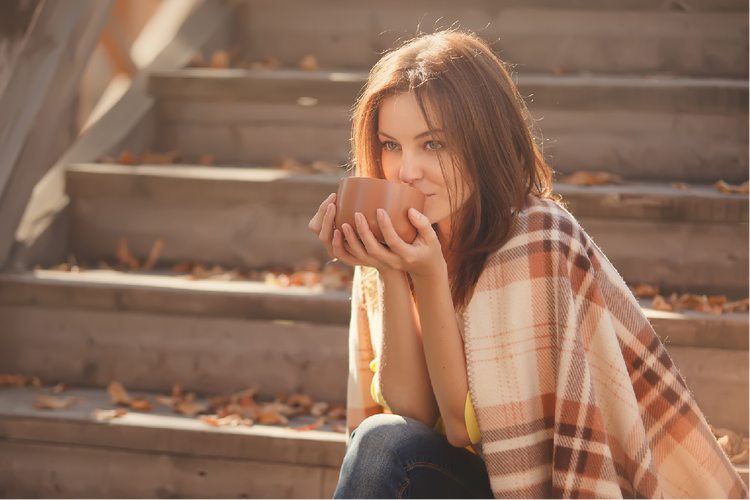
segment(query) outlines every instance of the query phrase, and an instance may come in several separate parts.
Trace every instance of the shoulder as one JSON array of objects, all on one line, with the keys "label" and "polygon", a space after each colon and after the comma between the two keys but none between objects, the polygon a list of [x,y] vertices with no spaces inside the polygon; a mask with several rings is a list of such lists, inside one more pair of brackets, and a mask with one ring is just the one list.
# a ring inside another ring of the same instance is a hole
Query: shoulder
[{"label": "shoulder", "polygon": [[503,246],[488,258],[480,280],[494,287],[498,286],[498,281],[529,279],[539,277],[566,274],[570,264],[589,269],[591,264],[590,259],[594,253],[594,245],[574,217],[554,200],[529,196],[523,210],[514,217],[514,224],[509,238]]}]

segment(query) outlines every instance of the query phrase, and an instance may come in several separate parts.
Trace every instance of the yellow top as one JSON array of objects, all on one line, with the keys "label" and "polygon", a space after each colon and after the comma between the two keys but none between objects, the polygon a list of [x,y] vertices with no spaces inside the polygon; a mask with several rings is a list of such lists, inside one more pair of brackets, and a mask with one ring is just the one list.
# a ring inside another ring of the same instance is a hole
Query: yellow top
[{"label": "yellow top", "polygon": [[[471,394],[467,393],[465,408],[465,421],[467,429],[472,445],[481,441],[481,433],[478,426],[474,409],[469,395]],[[371,394],[374,401],[381,406],[391,411],[382,394],[374,376],[371,386]],[[435,425],[434,429],[439,432],[445,435],[445,428],[441,417],[439,417]],[[378,362],[375,358],[370,365],[370,369],[375,373],[377,372]],[[473,452],[475,452],[470,445],[466,448]]]}]

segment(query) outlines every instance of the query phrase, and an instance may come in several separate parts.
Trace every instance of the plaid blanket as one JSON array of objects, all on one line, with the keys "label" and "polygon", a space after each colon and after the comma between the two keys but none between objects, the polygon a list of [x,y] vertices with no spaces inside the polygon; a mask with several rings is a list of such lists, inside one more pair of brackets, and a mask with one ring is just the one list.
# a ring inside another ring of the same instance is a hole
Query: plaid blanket
[{"label": "plaid blanket", "polygon": [[[489,259],[469,304],[458,318],[464,339],[471,396],[482,436],[482,451],[496,498],[646,497],[689,498],[747,497],[748,490],[717,443],[687,387],[624,281],[571,215],[553,201],[530,198],[517,220],[511,239]],[[348,426],[353,429],[366,417],[381,410],[371,399],[369,361],[375,357],[379,339],[377,308],[362,282],[360,271],[355,277],[350,342],[350,365]]]}]

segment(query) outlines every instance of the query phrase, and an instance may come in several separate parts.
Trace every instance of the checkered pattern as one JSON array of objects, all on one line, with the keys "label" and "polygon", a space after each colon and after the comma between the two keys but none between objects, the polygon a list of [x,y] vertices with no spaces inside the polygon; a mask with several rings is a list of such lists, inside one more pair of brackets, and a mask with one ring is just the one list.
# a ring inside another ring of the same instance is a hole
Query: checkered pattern
[{"label": "checkered pattern", "polygon": [[[570,214],[553,202],[530,197],[525,209],[519,214],[512,238],[489,259],[468,306],[461,316],[471,396],[482,435],[482,447],[494,494],[498,498],[655,497],[684,498],[748,497],[747,488],[723,453],[679,373],[623,280]],[[350,338],[349,429],[380,408],[372,403],[369,387],[372,375],[368,368],[379,342],[377,308],[356,275]]]}]

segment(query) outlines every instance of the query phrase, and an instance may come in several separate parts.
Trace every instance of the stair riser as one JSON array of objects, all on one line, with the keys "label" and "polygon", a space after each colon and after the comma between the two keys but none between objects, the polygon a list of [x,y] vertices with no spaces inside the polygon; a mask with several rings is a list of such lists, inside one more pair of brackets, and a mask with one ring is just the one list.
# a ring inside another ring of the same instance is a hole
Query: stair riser
[{"label": "stair riser", "polygon": [[658,285],[665,291],[671,291],[727,295],[731,297],[746,297],[748,286],[748,226],[741,224],[732,225],[595,219],[581,218],[580,224],[602,250],[628,284],[646,283]]},{"label": "stair riser", "polygon": [[10,441],[0,440],[0,494],[7,498],[331,498],[335,489],[339,472],[337,468],[301,466],[245,460],[233,460],[144,452],[135,452],[96,447],[42,444],[31,441]]},{"label": "stair riser", "polygon": [[257,385],[261,389],[260,398],[271,398],[281,392],[303,392],[318,400],[344,403],[347,377],[347,327],[283,322],[273,322],[102,311],[31,307],[2,307],[0,311],[0,324],[4,325],[1,341],[4,347],[0,356],[0,364],[6,372],[19,372],[36,375],[48,383],[62,381],[79,386],[105,387],[114,379],[129,389],[159,392],[167,391],[176,381],[182,383],[186,389],[209,395],[224,394]]},{"label": "stair riser", "polygon": [[748,435],[749,410],[750,404],[748,393],[750,393],[748,363],[748,352],[731,350],[674,346],[667,345],[668,352],[709,423],[716,427],[728,428]]},{"label": "stair riser", "polygon": [[[607,170],[629,178],[681,180],[685,182],[714,182],[720,178],[730,182],[741,182],[747,179],[748,151],[748,123],[746,114],[721,114],[671,113],[642,110],[583,110],[546,108],[541,103],[529,106],[543,140],[545,154],[550,155],[553,169],[565,174],[580,170]],[[286,103],[278,105],[280,112],[275,116],[272,105],[243,102],[226,103],[171,100],[162,104],[156,149],[176,150],[195,161],[206,153],[214,154],[218,163],[231,164],[272,165],[279,156],[286,156],[309,162],[321,159],[344,165],[350,158],[350,124],[348,107],[339,105],[306,107]],[[324,123],[315,123],[316,116]]]},{"label": "stair riser", "polygon": [[250,202],[221,207],[206,203],[167,204],[145,200],[123,199],[74,200],[71,250],[80,259],[95,263],[100,259],[112,260],[119,238],[126,238],[130,249],[138,257],[146,257],[154,241],[161,236],[165,241],[161,262],[172,263],[187,260],[250,269],[260,269],[294,264],[314,256],[324,262],[331,259],[321,242],[307,227],[319,204],[331,192],[319,197],[319,203],[304,209],[288,206],[260,205]]},{"label": "stair riser", "polygon": [[428,32],[455,24],[462,29],[474,31],[491,41],[504,59],[529,71],[588,71],[604,73],[639,73],[672,72],[678,74],[746,77],[748,69],[747,32],[747,9],[734,13],[628,11],[585,10],[589,4],[580,9],[558,8],[558,4],[541,6],[553,8],[527,8],[523,5],[503,7],[493,2],[468,2],[459,8],[426,2],[406,5],[394,2],[381,2],[365,6],[343,2],[305,2],[298,0],[281,2],[250,2],[240,11],[241,39],[251,60],[260,60],[263,56],[272,55],[288,66],[294,66],[305,54],[314,53],[324,67],[370,68],[378,59],[380,54],[420,28]]}]

